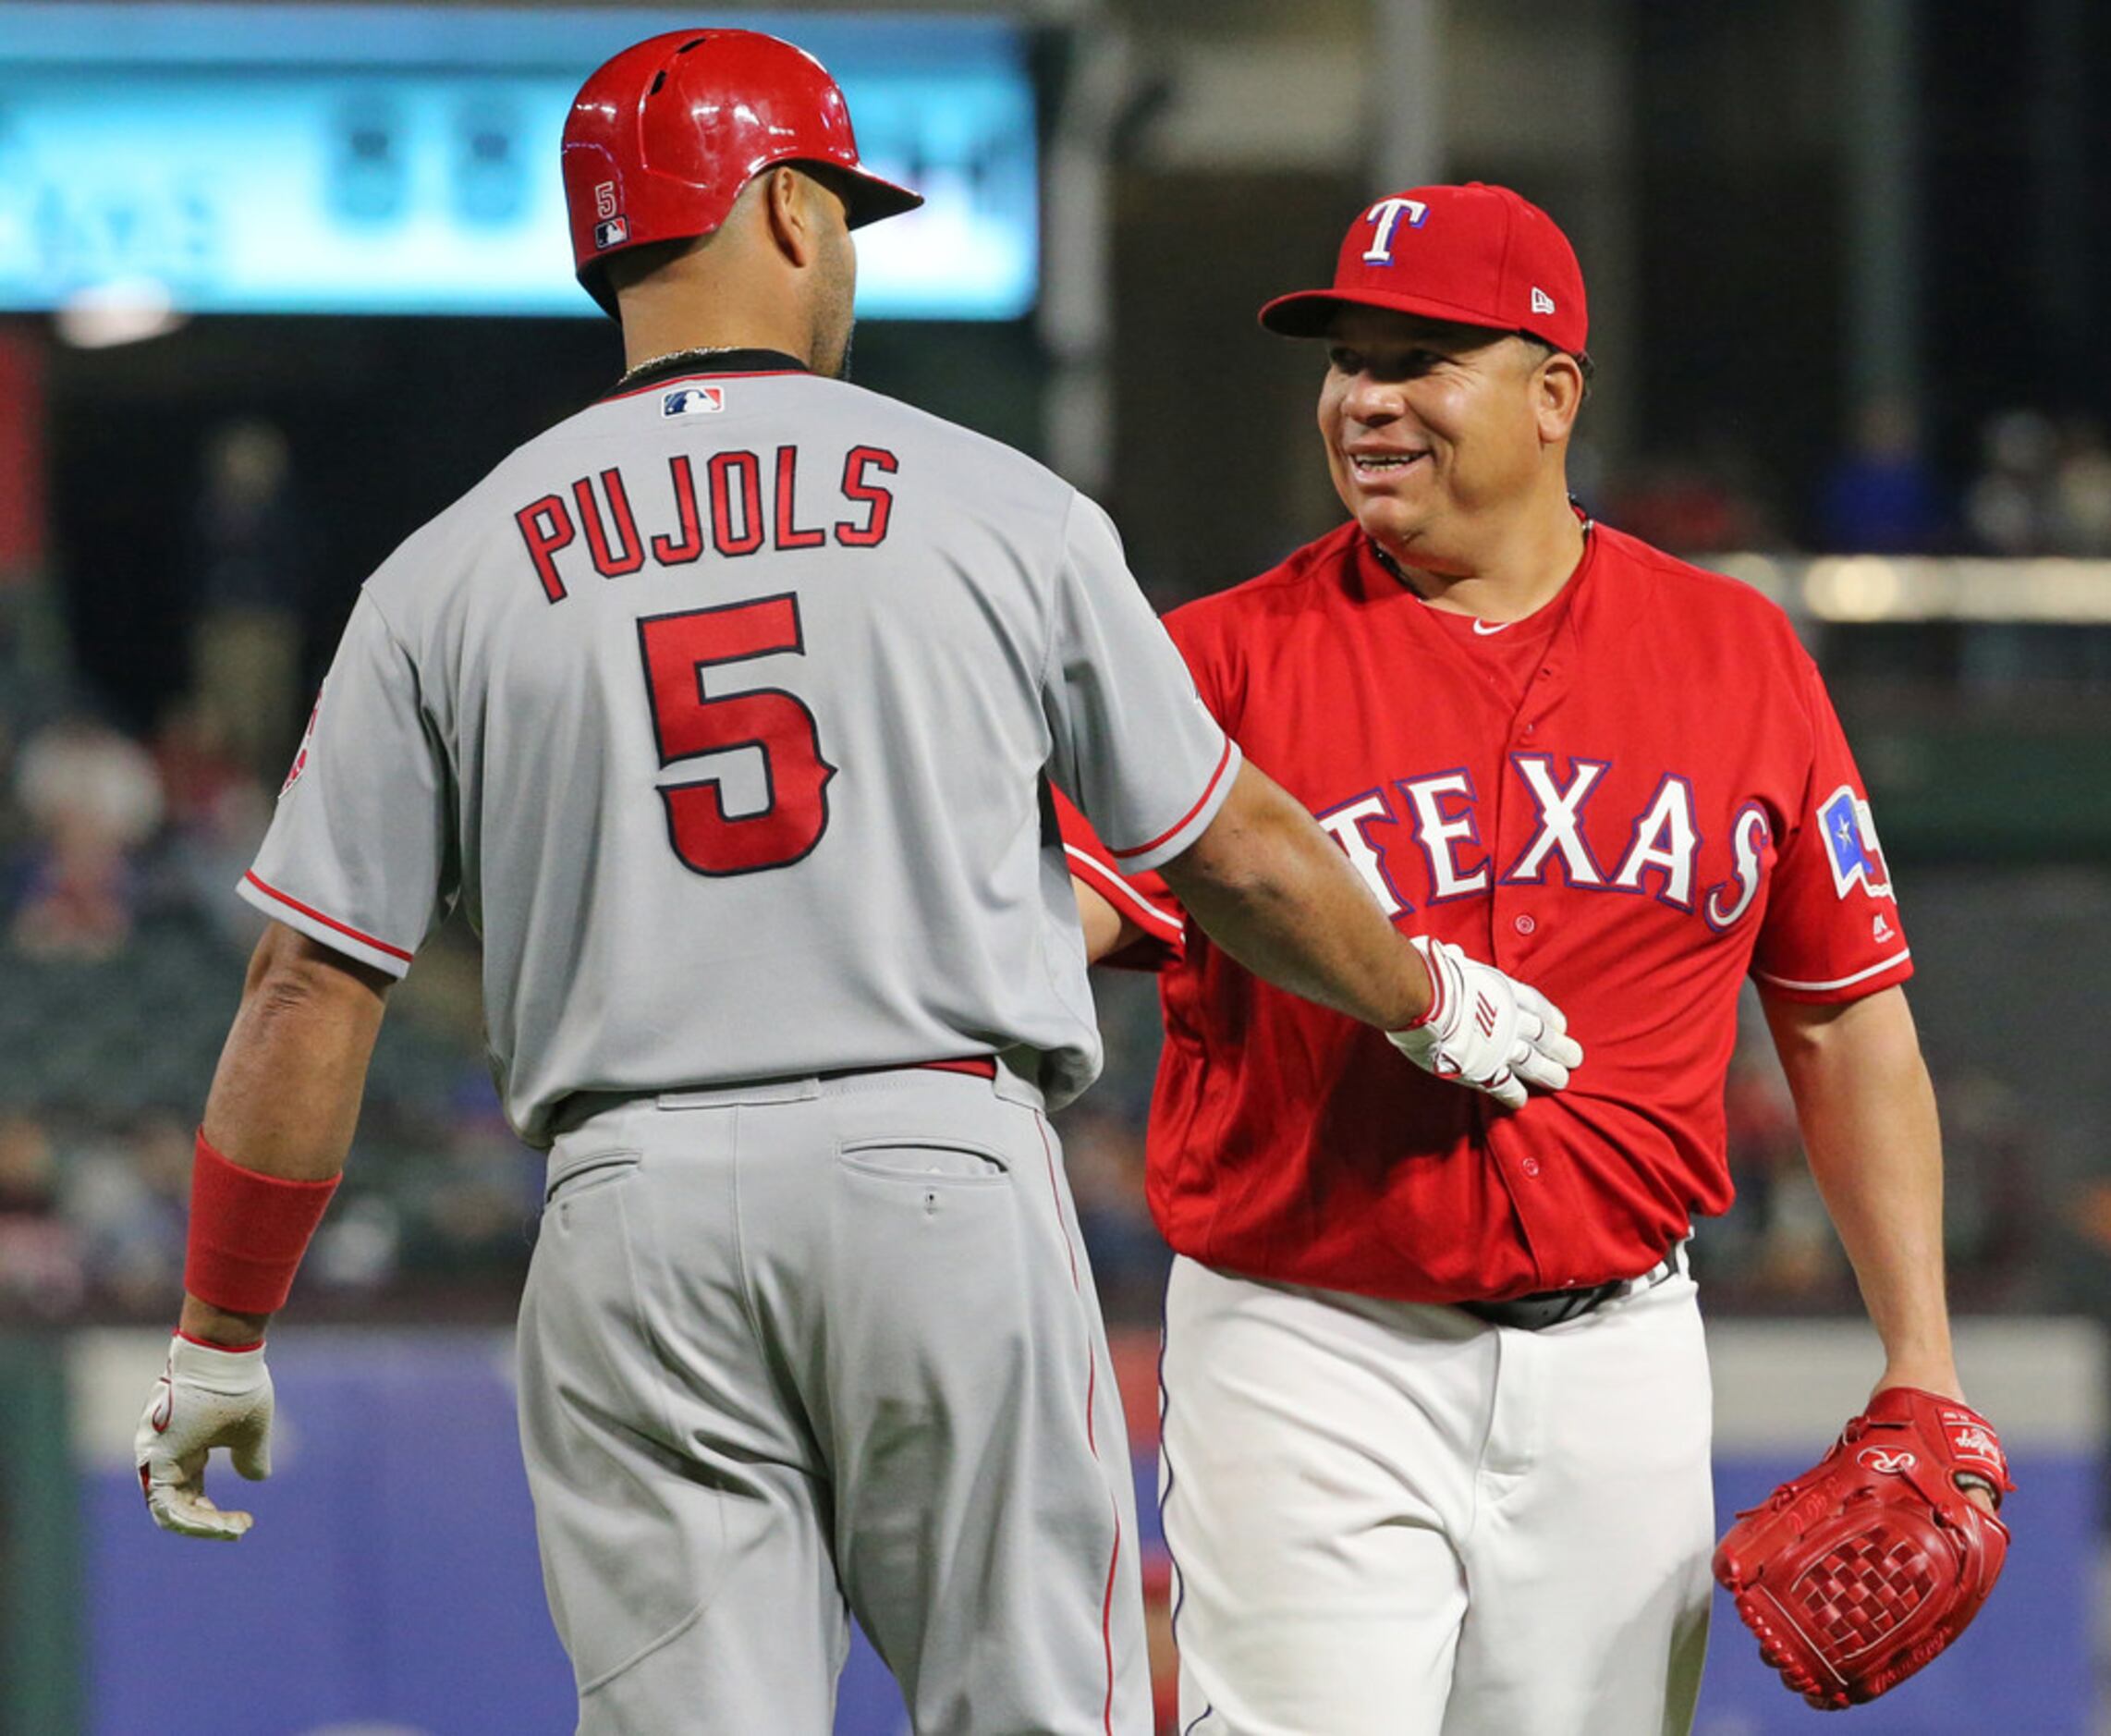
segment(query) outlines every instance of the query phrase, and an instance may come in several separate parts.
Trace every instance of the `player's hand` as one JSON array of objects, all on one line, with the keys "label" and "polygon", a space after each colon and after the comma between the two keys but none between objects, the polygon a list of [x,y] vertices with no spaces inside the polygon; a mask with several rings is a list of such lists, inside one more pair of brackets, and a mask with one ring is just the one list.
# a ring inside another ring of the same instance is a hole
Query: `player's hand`
[{"label": "player's hand", "polygon": [[1434,1075],[1484,1093],[1507,1109],[1518,1109],[1527,1102],[1528,1088],[1555,1092],[1565,1087],[1584,1052],[1568,1034],[1564,1014],[1541,994],[1489,965],[1471,960],[1457,946],[1417,935],[1409,939],[1429,970],[1435,999],[1420,1024],[1386,1034],[1409,1059]]},{"label": "player's hand", "polygon": [[211,1449],[226,1447],[236,1471],[252,1482],[271,1474],[270,1440],[275,1396],[262,1345],[230,1351],[179,1335],[173,1338],[166,1365],[152,1392],[135,1436],[135,1458],[141,1487],[153,1518],[163,1529],[187,1535],[232,1541],[243,1535],[253,1523],[250,1513],[220,1510],[204,1494],[204,1474]]}]

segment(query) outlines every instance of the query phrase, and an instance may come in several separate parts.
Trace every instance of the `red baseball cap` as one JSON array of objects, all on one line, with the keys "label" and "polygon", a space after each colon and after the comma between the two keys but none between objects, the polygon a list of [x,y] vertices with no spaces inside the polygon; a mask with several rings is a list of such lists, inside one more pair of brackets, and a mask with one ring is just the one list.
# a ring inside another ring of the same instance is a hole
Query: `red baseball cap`
[{"label": "red baseball cap", "polygon": [[1295,292],[1269,301],[1259,313],[1263,326],[1282,336],[1324,336],[1336,310],[1344,305],[1370,306],[1536,336],[1561,350],[1580,354],[1586,345],[1587,312],[1581,270],[1567,237],[1546,214],[1507,188],[1477,183],[1417,187],[1376,201],[1351,222],[1342,245],[1332,288]]}]

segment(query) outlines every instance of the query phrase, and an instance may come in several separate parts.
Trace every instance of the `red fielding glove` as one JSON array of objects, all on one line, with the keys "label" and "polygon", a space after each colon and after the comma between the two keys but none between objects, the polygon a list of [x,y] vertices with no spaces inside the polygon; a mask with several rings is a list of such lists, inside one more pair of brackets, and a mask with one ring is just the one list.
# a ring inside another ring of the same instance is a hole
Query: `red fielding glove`
[{"label": "red fielding glove", "polygon": [[1924,1666],[1963,1631],[1992,1592],[2007,1554],[2007,1528],[1967,1498],[1969,1487],[1983,1487],[1996,1502],[2014,1486],[1993,1425],[1964,1403],[1914,1388],[1892,1387],[1878,1394],[1815,1468],[1776,1489],[1763,1505],[1742,1512],[1715,1551],[1713,1570],[1788,1687],[1818,1709],[1839,1709],[1875,1698]]}]

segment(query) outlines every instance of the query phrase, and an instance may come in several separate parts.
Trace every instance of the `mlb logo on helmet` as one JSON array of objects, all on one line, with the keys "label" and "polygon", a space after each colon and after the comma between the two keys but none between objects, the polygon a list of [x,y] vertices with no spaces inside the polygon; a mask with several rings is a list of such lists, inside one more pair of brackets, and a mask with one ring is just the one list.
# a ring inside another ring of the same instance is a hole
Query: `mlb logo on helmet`
[{"label": "mlb logo on helmet", "polygon": [[1850,886],[1860,882],[1868,895],[1874,898],[1894,897],[1869,805],[1850,786],[1842,786],[1824,801],[1817,813],[1837,896],[1845,898]]},{"label": "mlb logo on helmet", "polygon": [[721,411],[725,406],[724,389],[716,385],[679,388],[666,393],[663,399],[663,416],[667,418]]},{"label": "mlb logo on helmet", "polygon": [[628,238],[628,223],[619,216],[597,223],[594,229],[595,245],[600,251],[623,244]]}]

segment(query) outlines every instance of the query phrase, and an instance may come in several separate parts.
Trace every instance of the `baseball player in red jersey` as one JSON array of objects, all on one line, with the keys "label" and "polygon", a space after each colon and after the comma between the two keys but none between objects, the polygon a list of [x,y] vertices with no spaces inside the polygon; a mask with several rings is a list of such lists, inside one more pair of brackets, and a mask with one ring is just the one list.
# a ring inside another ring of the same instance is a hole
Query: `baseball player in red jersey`
[{"label": "baseball player in red jersey", "polygon": [[1326,828],[1390,918],[1532,981],[1561,1003],[1592,1057],[1568,1089],[1511,1111],[1387,1063],[1376,1034],[1257,982],[1145,877],[1125,877],[1074,814],[1066,825],[1093,954],[1156,962],[1166,1035],[1149,1131],[1149,1200],[1174,1251],[1163,1361],[1164,1527],[1177,1568],[1181,1726],[1194,1736],[1619,1736],[1688,1729],[1702,1669],[1711,1591],[1710,1386],[1686,1244],[1693,1218],[1730,1204],[1722,1094],[1742,981],[1756,978],[1820,1184],[1887,1353],[1881,1385],[1958,1398],[1942,1282],[1940,1155],[1934,1101],[1902,989],[1912,964],[1861,783],[1817,672],[1782,613],[1748,587],[1674,560],[1571,506],[1564,455],[1588,385],[1584,285],[1572,249],[1547,215],[1504,188],[1425,186],[1374,202],[1349,225],[1333,287],[1270,302],[1266,327],[1326,345],[1318,430],[1348,521],[1254,581],[1175,610],[1166,622],[1214,715]]},{"label": "baseball player in red jersey", "polygon": [[182,1326],[137,1433],[140,1484],[156,1522],[192,1535],[238,1537],[250,1523],[203,1495],[210,1449],[266,1475],[273,1400],[262,1341],[345,1160],[384,996],[441,914],[459,901],[482,937],[489,1043],[513,1124],[549,1156],[548,1203],[520,1313],[520,1424],[548,1593],[590,1731],[822,1735],[853,1610],[900,1681],[919,1732],[1141,1735],[1149,1717],[1132,1486],[1104,1338],[1045,1111],[1085,1088],[1100,1063],[1077,912],[1046,790],[1072,789],[1123,861],[1162,870],[1201,923],[1267,974],[1396,1034],[1380,1063],[1419,1062],[1508,1103],[1563,1084],[1579,1054],[1552,1006],[1493,969],[1440,954],[1425,969],[1306,813],[1239,755],[1134,586],[1104,514],[1022,455],[845,382],[856,264],[849,229],[918,202],[861,166],[840,91],[792,45],[744,31],[689,31],[637,43],[588,79],[565,130],[565,175],[581,283],[620,318],[628,372],[607,396],[514,453],[384,564],[364,587],[243,896],[270,916],[200,1130]]}]

